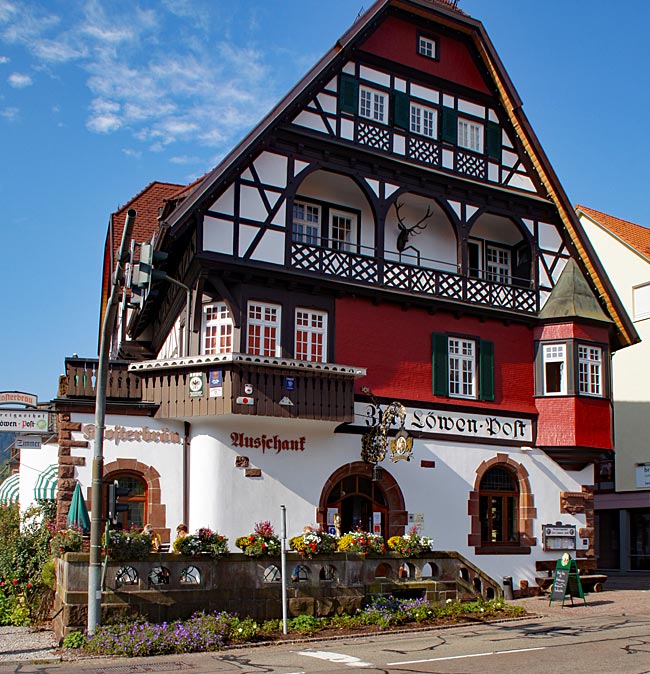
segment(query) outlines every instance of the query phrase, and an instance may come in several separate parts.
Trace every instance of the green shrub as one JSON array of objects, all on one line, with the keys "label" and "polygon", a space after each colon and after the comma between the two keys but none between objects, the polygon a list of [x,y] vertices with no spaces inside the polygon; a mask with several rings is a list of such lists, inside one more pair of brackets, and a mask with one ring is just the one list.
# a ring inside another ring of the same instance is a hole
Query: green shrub
[{"label": "green shrub", "polygon": [[81,530],[74,528],[70,528],[57,531],[50,542],[50,546],[52,553],[55,557],[61,557],[67,552],[77,552],[82,549],[83,539],[83,535]]},{"label": "green shrub", "polygon": [[86,636],[82,632],[78,631],[74,631],[67,634],[64,638],[62,644],[64,648],[78,649],[86,647],[87,640]]},{"label": "green shrub", "polygon": [[102,537],[103,544],[108,553],[110,559],[120,561],[142,559],[148,555],[152,548],[152,540],[151,535],[133,530],[128,531],[108,531],[108,544],[106,544],[106,535]]},{"label": "green shrub", "polygon": [[321,628],[321,622],[316,617],[308,615],[300,615],[293,618],[288,621],[288,627],[293,630],[305,635],[312,635]]}]

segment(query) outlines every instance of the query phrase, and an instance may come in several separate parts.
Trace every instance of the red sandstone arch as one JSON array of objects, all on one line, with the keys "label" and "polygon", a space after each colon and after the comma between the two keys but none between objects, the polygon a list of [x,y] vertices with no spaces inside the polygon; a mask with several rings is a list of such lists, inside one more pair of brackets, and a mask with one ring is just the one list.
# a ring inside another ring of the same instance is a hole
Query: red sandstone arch
[{"label": "red sandstone arch", "polygon": [[533,535],[533,521],[537,516],[537,512],[534,506],[534,497],[530,485],[528,472],[523,465],[513,460],[509,455],[497,453],[495,457],[481,463],[477,468],[474,489],[469,495],[468,506],[468,512],[471,522],[471,528],[468,537],[468,545],[477,548],[481,548],[481,531],[479,515],[479,490],[482,478],[488,470],[497,466],[504,468],[509,471],[518,482],[519,496],[519,519],[520,547],[524,548],[536,545],[536,539]]},{"label": "red sandstone arch", "polygon": [[166,519],[166,505],[161,502],[160,474],[154,467],[140,462],[135,459],[119,458],[115,461],[104,465],[104,481],[110,481],[116,474],[130,473],[143,479],[147,485],[147,520],[159,534],[162,542],[170,542],[170,530],[167,526]]},{"label": "red sandstone arch", "polygon": [[[389,537],[396,535],[403,535],[408,521],[408,514],[405,508],[405,501],[397,480],[384,468],[382,481],[380,487],[385,499],[387,508],[387,517],[386,530]],[[325,529],[327,525],[327,503],[330,492],[339,481],[348,476],[360,476],[372,479],[372,465],[361,461],[357,461],[342,466],[329,476],[323,487],[316,514],[316,523]]]}]

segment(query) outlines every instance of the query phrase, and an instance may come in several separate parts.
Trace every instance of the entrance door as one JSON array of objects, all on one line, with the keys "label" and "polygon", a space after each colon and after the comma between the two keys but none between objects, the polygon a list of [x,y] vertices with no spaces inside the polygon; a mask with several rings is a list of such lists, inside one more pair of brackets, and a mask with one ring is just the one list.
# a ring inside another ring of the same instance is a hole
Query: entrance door
[{"label": "entrance door", "polygon": [[[388,511],[385,498],[379,482],[374,482],[368,477],[360,475],[347,476],[334,485],[329,494],[327,502],[328,509],[337,508],[341,519],[341,534],[357,530],[379,533],[386,538],[387,532],[387,515]],[[380,532],[372,525],[379,516],[381,519]]]}]

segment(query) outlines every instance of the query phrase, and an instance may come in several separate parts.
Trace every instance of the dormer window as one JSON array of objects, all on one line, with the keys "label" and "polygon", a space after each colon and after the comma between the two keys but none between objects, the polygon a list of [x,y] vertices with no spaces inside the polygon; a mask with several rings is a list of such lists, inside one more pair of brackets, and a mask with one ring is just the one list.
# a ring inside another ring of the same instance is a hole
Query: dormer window
[{"label": "dormer window", "polygon": [[419,35],[417,45],[417,53],[422,56],[434,60],[438,58],[437,49],[437,41],[433,38],[423,35]]}]

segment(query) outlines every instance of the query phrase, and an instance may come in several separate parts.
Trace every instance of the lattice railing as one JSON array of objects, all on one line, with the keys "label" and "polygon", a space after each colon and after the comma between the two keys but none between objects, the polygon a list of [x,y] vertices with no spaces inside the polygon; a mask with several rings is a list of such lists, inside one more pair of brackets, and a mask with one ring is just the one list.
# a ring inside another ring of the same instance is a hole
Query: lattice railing
[{"label": "lattice railing", "polygon": [[537,312],[537,290],[529,286],[508,285],[494,281],[464,276],[458,273],[395,261],[381,260],[367,255],[324,248],[293,242],[291,254],[292,268],[324,276],[340,278],[357,283],[460,302],[530,314]]}]

